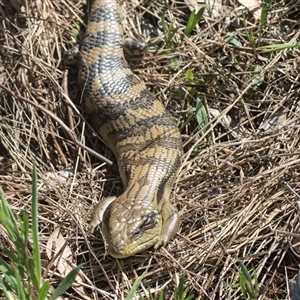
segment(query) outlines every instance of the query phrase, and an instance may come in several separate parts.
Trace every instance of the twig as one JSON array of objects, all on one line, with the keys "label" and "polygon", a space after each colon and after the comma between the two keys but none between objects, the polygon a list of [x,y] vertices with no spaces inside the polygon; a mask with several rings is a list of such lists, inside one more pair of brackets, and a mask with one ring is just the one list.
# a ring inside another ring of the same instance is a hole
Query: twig
[{"label": "twig", "polygon": [[67,126],[66,126],[64,122],[53,113],[41,105],[37,104],[30,100],[20,95],[15,95],[11,90],[4,86],[4,85],[0,84],[1,89],[2,88],[13,96],[19,99],[20,100],[25,102],[44,112],[57,122],[66,132],[74,144],[80,147],[96,157],[110,165],[112,165],[112,162],[108,159],[98,153],[90,148],[83,144],[75,138],[71,129]]}]

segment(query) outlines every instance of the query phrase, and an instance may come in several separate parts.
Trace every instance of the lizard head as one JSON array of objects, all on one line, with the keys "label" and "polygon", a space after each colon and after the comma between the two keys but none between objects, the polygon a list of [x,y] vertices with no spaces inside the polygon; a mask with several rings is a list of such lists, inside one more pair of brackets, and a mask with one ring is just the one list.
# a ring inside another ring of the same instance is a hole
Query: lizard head
[{"label": "lizard head", "polygon": [[107,250],[110,255],[116,258],[123,258],[134,255],[147,249],[155,245],[159,242],[159,238],[161,234],[162,226],[162,218],[159,211],[154,206],[149,203],[141,202],[141,204],[129,205],[121,201],[114,201],[105,212],[101,226],[103,236],[107,246]]}]

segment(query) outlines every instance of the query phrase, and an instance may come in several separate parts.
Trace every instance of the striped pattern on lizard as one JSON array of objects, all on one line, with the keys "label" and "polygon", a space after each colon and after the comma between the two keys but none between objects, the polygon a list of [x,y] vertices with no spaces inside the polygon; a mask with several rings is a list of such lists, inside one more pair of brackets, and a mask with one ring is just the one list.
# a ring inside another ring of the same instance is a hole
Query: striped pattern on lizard
[{"label": "striped pattern on lizard", "polygon": [[160,101],[153,96],[133,73],[124,58],[123,51],[124,44],[123,29],[121,14],[121,0],[94,0],[91,7],[89,19],[83,43],[81,49],[81,61],[79,69],[79,76],[83,91],[83,104],[88,116],[88,120],[113,152],[117,160],[119,171],[124,188],[124,193],[117,197],[110,197],[98,202],[92,214],[91,227],[93,231],[99,222],[101,231],[109,254],[117,258],[124,258],[143,251],[153,246],[155,249],[162,245],[166,245],[171,238],[176,234],[179,224],[179,217],[177,209],[171,204],[169,200],[171,189],[182,160],[182,143],[179,131],[173,118],[166,110]]}]

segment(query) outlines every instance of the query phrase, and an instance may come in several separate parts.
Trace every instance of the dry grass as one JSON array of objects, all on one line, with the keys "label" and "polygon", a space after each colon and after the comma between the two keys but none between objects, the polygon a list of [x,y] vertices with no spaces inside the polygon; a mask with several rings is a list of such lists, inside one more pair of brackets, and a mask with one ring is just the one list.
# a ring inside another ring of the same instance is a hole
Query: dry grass
[{"label": "dry grass", "polygon": [[[215,18],[206,16],[189,38],[180,38],[189,13],[182,1],[174,1],[166,13],[166,21],[181,27],[172,41],[170,52],[163,49],[164,36],[152,38],[151,42],[157,45],[157,51],[151,50],[141,58],[131,58],[132,68],[154,93],[160,98],[179,121],[185,146],[185,158],[172,197],[181,212],[182,220],[180,234],[164,249],[147,251],[131,258],[117,261],[105,255],[101,237],[88,235],[87,226],[93,204],[101,197],[121,193],[121,184],[116,165],[111,153],[83,120],[80,104],[81,92],[78,86],[76,67],[65,66],[62,58],[65,51],[77,43],[71,31],[76,22],[84,20],[85,2],[72,0],[58,1],[29,1],[22,14],[17,15],[18,1],[1,0],[0,93],[1,122],[0,127],[0,182],[15,213],[30,209],[31,171],[34,161],[37,166],[39,181],[40,238],[43,252],[44,275],[55,287],[61,279],[58,269],[45,252],[50,235],[59,226],[72,255],[68,262],[84,263],[82,284],[88,299],[122,299],[138,276],[149,266],[148,273],[142,283],[141,291],[165,289],[165,299],[170,298],[179,279],[183,274],[195,299],[241,299],[240,291],[235,285],[239,279],[237,268],[241,262],[256,269],[261,287],[259,299],[289,299],[287,281],[296,274],[300,257],[299,240],[294,234],[299,233],[299,197],[295,194],[299,189],[300,156],[299,141],[300,86],[299,81],[299,49],[293,49],[267,53],[256,52],[250,46],[242,20],[242,12],[237,2],[229,0],[223,13]],[[268,19],[269,26],[262,31],[261,45],[299,42],[299,19],[300,9],[297,0],[275,1]],[[134,1],[127,5],[126,33],[136,35],[142,18],[146,17],[157,21],[163,13],[163,1]],[[201,99],[209,112],[210,122],[206,131],[199,128],[195,118],[185,123],[191,110],[195,113],[195,98]],[[79,141],[115,163],[111,167],[73,141]],[[256,65],[262,66],[263,83],[254,89],[255,78],[254,69]],[[228,32],[235,34],[243,47],[238,49],[225,40]],[[204,83],[186,82],[184,74],[189,68],[196,78],[202,78]],[[251,14],[246,14],[249,28],[258,39],[258,24],[252,23]],[[170,60],[176,58],[180,63],[178,70],[172,71],[169,66]],[[75,289],[65,294],[71,299],[82,299]],[[1,244],[9,246],[10,242],[1,228]],[[187,90],[193,88],[193,97]]]}]

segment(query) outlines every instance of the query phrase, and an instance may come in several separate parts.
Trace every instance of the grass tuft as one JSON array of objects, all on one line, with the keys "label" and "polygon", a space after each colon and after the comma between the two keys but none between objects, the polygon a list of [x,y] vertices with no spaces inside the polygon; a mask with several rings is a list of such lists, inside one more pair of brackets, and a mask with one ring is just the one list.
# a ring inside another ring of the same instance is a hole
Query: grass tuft
[{"label": "grass tuft", "polygon": [[238,270],[240,278],[239,280],[239,284],[243,297],[243,299],[247,300],[249,299],[254,300],[258,299],[259,293],[259,285],[258,281],[257,274],[254,268],[252,268],[252,274],[250,274],[246,267],[242,262],[239,269]]},{"label": "grass tuft", "polygon": [[[0,198],[1,202],[0,211],[0,221],[10,238],[14,246],[13,251],[3,246],[1,250],[7,257],[7,259],[0,257],[0,274],[4,275],[0,279],[0,283],[5,299],[10,299],[12,298],[25,300],[37,299],[42,300],[47,299],[49,293],[50,285],[49,281],[43,282],[41,274],[41,262],[38,223],[38,214],[37,183],[36,167],[33,165],[32,178],[32,210],[31,212],[32,220],[30,220],[27,212],[23,212],[23,217],[19,216],[15,217],[12,212],[4,195],[2,188],[0,186]],[[82,265],[79,265],[70,272],[61,282],[49,299],[52,300],[56,299],[66,291],[73,283]],[[32,235],[33,246],[32,255],[29,243],[29,233],[33,234]],[[30,228],[30,221],[32,225]]]}]

